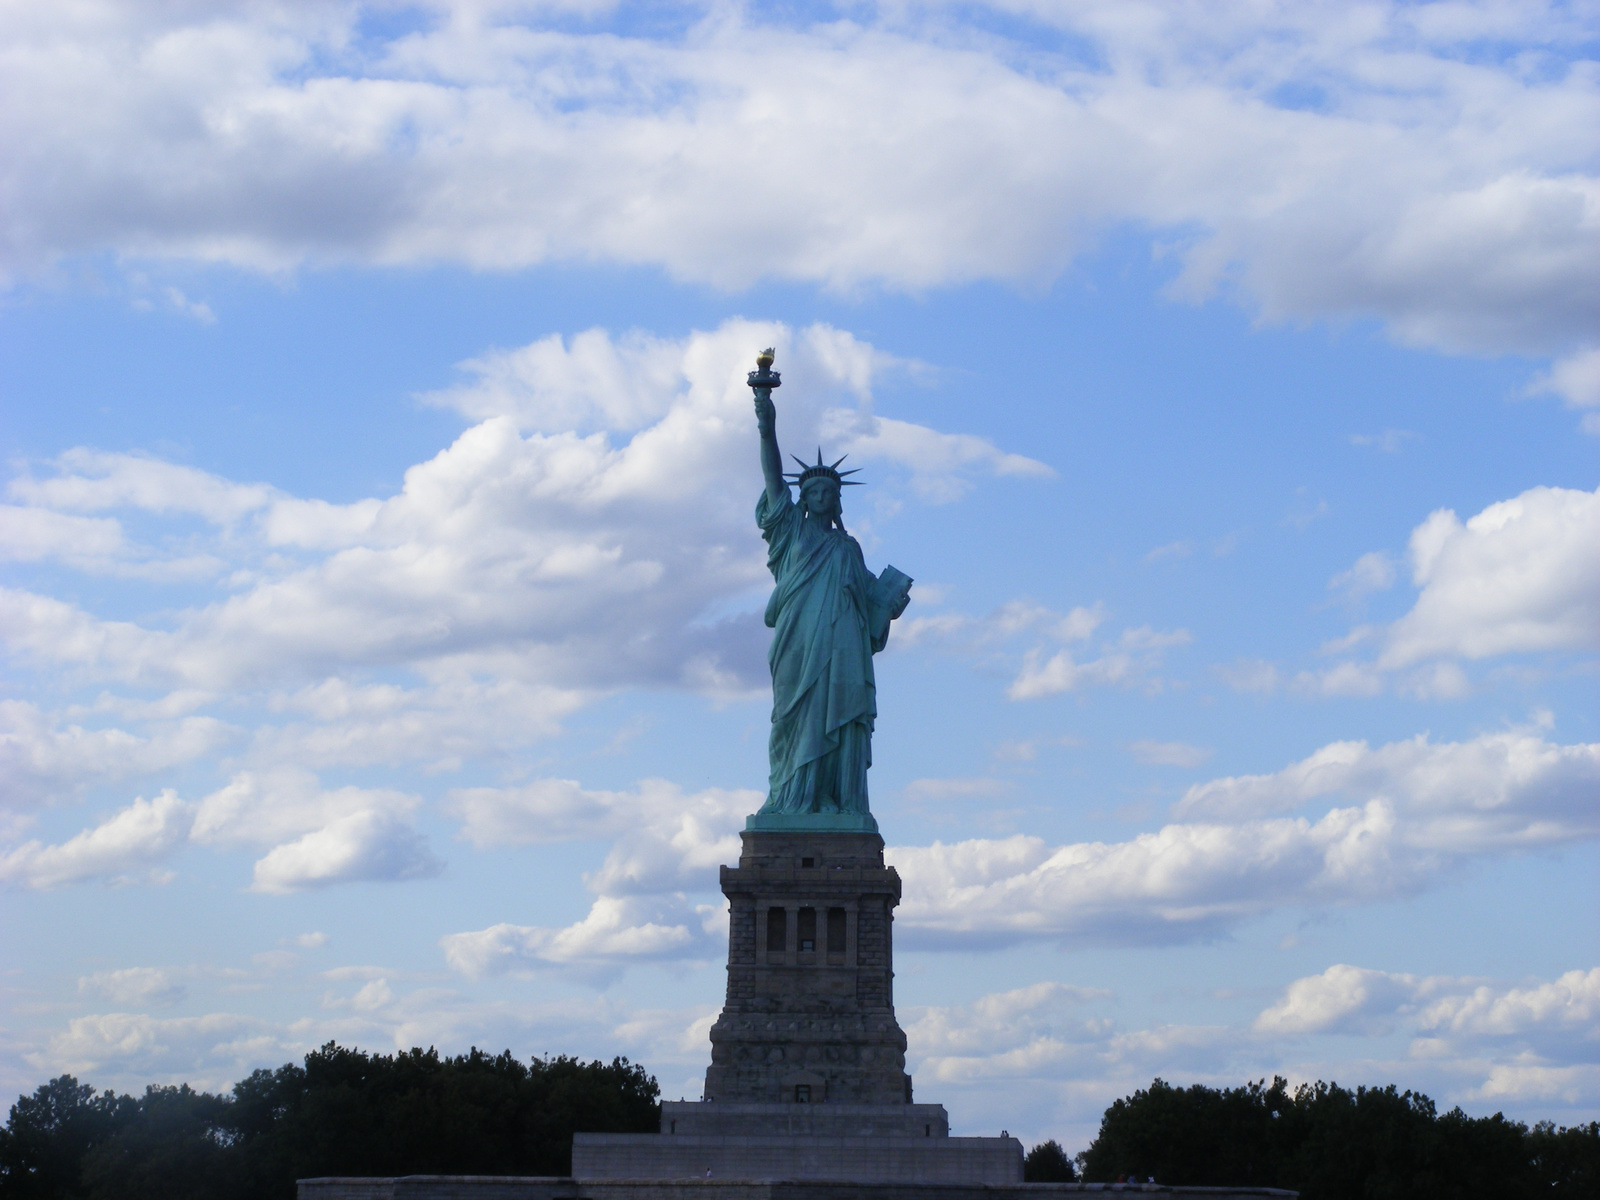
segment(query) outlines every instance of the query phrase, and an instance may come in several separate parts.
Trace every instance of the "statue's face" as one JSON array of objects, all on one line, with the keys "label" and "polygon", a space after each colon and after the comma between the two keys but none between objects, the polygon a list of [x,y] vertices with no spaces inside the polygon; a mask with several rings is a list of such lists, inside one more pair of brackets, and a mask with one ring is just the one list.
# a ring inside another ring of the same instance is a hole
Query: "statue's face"
[{"label": "statue's face", "polygon": [[835,518],[841,514],[840,487],[831,480],[824,477],[814,477],[806,482],[802,490],[802,500],[807,511],[821,518]]}]

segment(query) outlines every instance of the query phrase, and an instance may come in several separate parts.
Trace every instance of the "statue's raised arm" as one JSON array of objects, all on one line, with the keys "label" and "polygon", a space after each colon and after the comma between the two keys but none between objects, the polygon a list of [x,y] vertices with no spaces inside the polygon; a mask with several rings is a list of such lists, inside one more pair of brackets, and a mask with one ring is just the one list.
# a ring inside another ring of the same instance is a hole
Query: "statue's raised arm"
[{"label": "statue's raised arm", "polygon": [[[912,579],[890,566],[878,577],[867,571],[859,544],[847,533],[842,520],[841,488],[855,485],[838,468],[843,459],[826,464],[819,448],[815,464],[797,460],[800,470],[789,477],[784,474],[775,431],[775,410],[770,393],[781,383],[770,348],[762,353],[747,380],[754,392],[765,489],[756,506],[756,519],[768,544],[768,565],[776,583],[764,619],[775,632],[769,654],[774,700],[769,748],[770,777],[767,801],[746,827],[753,829],[818,829],[877,832],[868,808],[867,779],[876,709],[873,655],[885,647],[891,623],[907,606]],[[789,478],[798,486],[798,498],[790,498]]]},{"label": "statue's raised arm", "polygon": [[775,406],[770,392],[781,384],[780,374],[771,370],[774,359],[774,349],[768,348],[757,357],[758,370],[749,374],[748,381],[754,392],[754,404],[760,438],[760,453],[766,490],[769,500],[775,504],[788,496],[788,485],[783,476],[781,456],[775,433]]}]

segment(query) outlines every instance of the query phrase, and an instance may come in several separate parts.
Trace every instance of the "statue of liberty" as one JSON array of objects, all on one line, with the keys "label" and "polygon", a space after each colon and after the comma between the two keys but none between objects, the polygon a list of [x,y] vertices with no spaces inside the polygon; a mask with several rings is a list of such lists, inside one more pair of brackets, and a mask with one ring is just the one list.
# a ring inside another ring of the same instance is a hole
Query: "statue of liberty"
[{"label": "statue of liberty", "polygon": [[[772,390],[781,384],[770,348],[760,355],[748,382],[754,390],[765,489],[756,506],[756,520],[768,545],[768,564],[776,583],[764,619],[775,632],[769,653],[773,690],[769,791],[763,808],[746,823],[749,829],[818,829],[877,832],[869,811],[867,780],[876,710],[873,655],[885,647],[891,622],[906,609],[912,580],[891,566],[878,578],[867,570],[859,545],[842,523],[841,488],[853,485],[838,468],[843,459],[825,465],[819,448],[815,465],[796,460],[802,470],[785,475],[776,436]],[[798,504],[791,495],[789,479],[798,487]]]}]

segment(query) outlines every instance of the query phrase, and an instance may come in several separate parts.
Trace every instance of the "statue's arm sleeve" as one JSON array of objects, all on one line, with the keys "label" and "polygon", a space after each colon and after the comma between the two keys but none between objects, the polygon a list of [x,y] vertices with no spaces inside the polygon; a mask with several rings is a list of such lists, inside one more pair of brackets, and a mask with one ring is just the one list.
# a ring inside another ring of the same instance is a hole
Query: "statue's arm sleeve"
[{"label": "statue's arm sleeve", "polygon": [[758,499],[755,510],[756,520],[765,538],[777,549],[777,541],[787,530],[789,519],[795,511],[795,505],[786,484],[776,496],[770,491],[763,491]]}]

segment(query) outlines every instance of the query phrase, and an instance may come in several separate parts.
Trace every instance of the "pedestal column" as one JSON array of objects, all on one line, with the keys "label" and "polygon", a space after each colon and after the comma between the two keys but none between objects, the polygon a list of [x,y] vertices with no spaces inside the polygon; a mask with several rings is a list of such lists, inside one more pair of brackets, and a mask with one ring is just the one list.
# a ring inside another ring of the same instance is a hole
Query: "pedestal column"
[{"label": "pedestal column", "polygon": [[[900,877],[883,863],[883,841],[877,833],[745,831],[739,867],[721,869],[721,886],[731,905],[726,1007],[711,1031],[712,1063],[706,1075],[705,1099],[723,1103],[909,1104],[912,1083],[904,1068],[906,1040],[893,1011],[892,915],[901,895]],[[810,950],[800,946],[803,909],[809,909]],[[781,927],[785,938],[781,951],[771,944]]]}]

